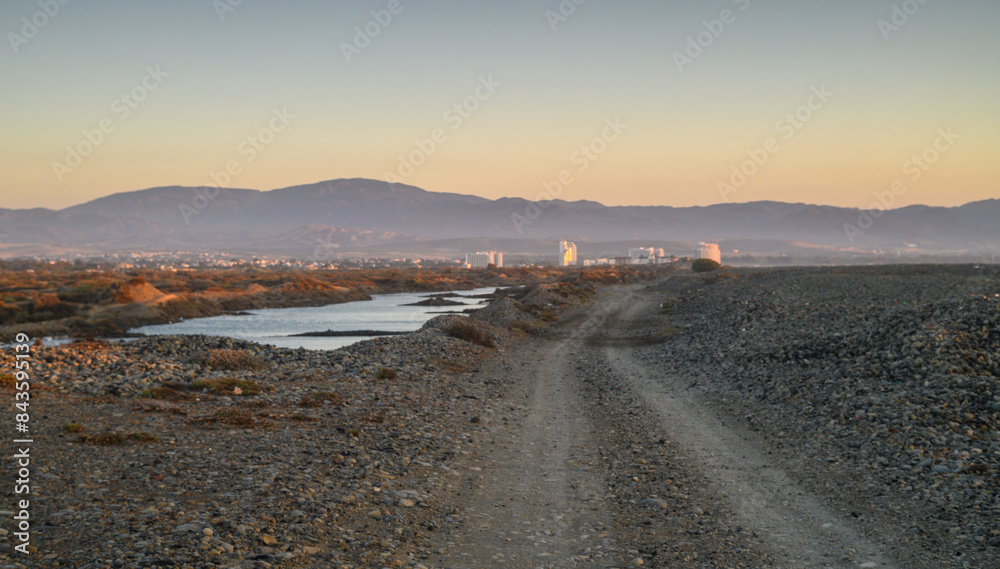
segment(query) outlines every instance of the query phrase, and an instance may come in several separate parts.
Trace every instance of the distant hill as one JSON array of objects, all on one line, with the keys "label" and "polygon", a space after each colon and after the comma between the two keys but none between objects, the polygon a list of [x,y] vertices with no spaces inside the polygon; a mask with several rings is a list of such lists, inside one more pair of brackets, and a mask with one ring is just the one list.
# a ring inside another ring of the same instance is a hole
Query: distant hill
[{"label": "distant hill", "polygon": [[584,242],[666,241],[690,244],[706,239],[774,245],[774,251],[818,248],[833,251],[882,248],[951,251],[996,250],[1000,245],[1000,200],[986,200],[952,208],[913,206],[882,212],[876,220],[855,209],[796,203],[758,202],[678,208],[663,206],[605,206],[592,201],[538,203],[519,198],[488,199],[471,195],[431,192],[412,186],[365,179],[342,179],[266,191],[248,189],[164,187],[115,194],[61,210],[0,210],[0,233],[4,244],[36,244],[129,250],[180,248],[211,250],[222,248],[304,255],[321,251],[334,255],[358,250],[371,251],[384,247],[414,250],[435,241],[442,250],[489,241],[506,244],[514,249],[535,250],[540,242],[569,237]]}]

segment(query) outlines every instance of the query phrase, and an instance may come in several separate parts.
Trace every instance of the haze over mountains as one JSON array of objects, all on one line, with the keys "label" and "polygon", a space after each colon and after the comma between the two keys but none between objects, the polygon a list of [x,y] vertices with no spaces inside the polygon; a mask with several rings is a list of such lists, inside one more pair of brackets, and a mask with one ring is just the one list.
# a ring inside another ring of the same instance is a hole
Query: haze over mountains
[{"label": "haze over mountains", "polygon": [[952,208],[917,206],[888,210],[873,218],[856,209],[776,202],[731,203],[701,207],[607,206],[591,201],[534,202],[519,198],[488,199],[470,195],[431,192],[412,186],[365,179],[342,179],[269,191],[223,188],[164,187],[114,194],[65,209],[0,210],[0,235],[4,244],[61,246],[98,251],[127,250],[233,250],[294,255],[313,255],[318,247],[332,256],[356,252],[400,251],[421,255],[487,248],[530,251],[545,250],[554,239],[569,238],[582,242],[675,242],[680,249],[702,240],[729,240],[763,252],[780,252],[790,247],[832,251],[883,249],[980,253],[1000,250],[1000,200],[986,200]]}]

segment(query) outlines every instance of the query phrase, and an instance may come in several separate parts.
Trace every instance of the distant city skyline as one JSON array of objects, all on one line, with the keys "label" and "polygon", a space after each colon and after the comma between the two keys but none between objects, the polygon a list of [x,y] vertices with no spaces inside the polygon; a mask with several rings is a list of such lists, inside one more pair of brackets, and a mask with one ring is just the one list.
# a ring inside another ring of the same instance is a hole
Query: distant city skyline
[{"label": "distant city skyline", "polygon": [[913,0],[638,2],[621,3],[575,0],[520,2],[382,0],[351,3],[182,0],[172,3],[29,1],[0,3],[4,81],[0,86],[0,121],[8,135],[0,143],[0,208],[67,207],[110,194],[166,185],[213,186],[267,190],[340,178],[368,178],[402,182],[433,191],[534,199],[594,200],[609,205],[692,205],[769,200],[864,208],[919,204],[951,206],[1000,196],[1000,104],[1000,3],[966,0],[939,2]]}]

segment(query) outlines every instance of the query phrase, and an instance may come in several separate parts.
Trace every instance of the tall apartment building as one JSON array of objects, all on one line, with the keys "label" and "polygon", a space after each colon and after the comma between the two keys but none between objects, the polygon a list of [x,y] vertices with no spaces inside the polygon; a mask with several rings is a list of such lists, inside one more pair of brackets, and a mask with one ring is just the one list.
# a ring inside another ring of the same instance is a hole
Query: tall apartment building
[{"label": "tall apartment building", "polygon": [[577,249],[575,243],[567,241],[560,241],[559,246],[559,253],[558,266],[572,266],[577,264]]}]

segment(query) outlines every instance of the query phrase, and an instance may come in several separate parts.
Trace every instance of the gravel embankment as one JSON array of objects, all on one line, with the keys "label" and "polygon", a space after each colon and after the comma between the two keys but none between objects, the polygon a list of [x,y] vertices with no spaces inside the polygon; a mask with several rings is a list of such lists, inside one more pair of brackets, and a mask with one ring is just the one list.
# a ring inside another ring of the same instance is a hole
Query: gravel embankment
[{"label": "gravel embankment", "polygon": [[776,451],[795,465],[798,479],[832,496],[842,511],[866,517],[888,543],[916,542],[939,557],[942,567],[1000,567],[1000,277],[969,266],[919,266],[915,267],[812,268],[762,271],[740,270],[731,274],[672,278],[656,288],[663,295],[663,314],[680,332],[664,344],[647,349],[668,374],[689,378],[710,399],[773,442]]}]

